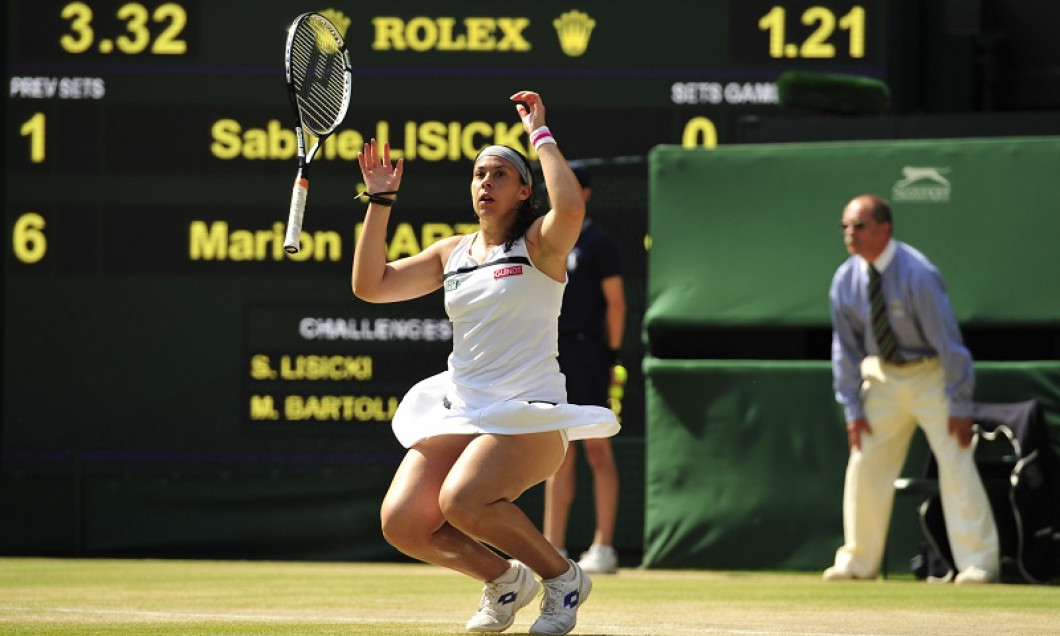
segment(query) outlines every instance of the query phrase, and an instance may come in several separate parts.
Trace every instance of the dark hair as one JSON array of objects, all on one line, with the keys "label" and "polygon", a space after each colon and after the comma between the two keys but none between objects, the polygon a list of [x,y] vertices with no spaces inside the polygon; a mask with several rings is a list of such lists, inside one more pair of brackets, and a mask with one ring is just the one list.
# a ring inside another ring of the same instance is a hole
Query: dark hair
[{"label": "dark hair", "polygon": [[864,195],[870,204],[870,208],[873,218],[877,223],[881,223],[885,222],[890,223],[893,228],[892,211],[889,202],[882,197],[875,195]]},{"label": "dark hair", "polygon": [[568,164],[582,188],[590,188],[591,186],[592,177],[591,173],[586,165],[579,161],[572,161]]},{"label": "dark hair", "polygon": [[539,207],[539,200],[536,192],[534,174],[532,167],[528,159],[519,151],[509,146],[504,145],[516,154],[523,163],[530,178],[530,183],[526,183],[520,175],[520,183],[531,186],[531,193],[529,197],[520,203],[514,223],[509,228],[505,240],[505,251],[510,250],[518,239],[523,236],[535,220],[540,216]]}]

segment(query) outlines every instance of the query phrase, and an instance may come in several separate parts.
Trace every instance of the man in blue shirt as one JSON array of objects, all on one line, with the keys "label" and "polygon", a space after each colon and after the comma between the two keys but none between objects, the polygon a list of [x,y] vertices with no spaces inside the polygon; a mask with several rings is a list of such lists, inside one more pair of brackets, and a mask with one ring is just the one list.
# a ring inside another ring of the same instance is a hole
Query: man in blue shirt
[{"label": "man in blue shirt", "polygon": [[900,475],[916,425],[922,428],[938,464],[940,496],[957,572],[954,581],[959,584],[996,582],[1000,571],[998,537],[991,507],[974,461],[972,409],[974,382],[973,360],[962,339],[941,274],[918,250],[892,238],[892,215],[888,201],[873,195],[861,195],[848,202],[842,216],[843,237],[850,256],[836,271],[829,293],[833,329],[832,360],[836,398],[844,409],[850,454],[845,478],[843,508],[845,544],[837,551],[834,565],[823,571],[825,580],[874,579],[881,564],[894,496],[893,481]]}]

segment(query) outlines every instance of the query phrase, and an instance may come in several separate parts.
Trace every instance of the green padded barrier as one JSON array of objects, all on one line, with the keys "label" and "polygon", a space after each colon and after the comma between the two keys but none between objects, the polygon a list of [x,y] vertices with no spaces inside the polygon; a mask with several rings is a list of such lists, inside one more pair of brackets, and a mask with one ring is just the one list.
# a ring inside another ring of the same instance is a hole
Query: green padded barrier
[{"label": "green padded barrier", "polygon": [[[823,361],[753,361],[663,360],[648,357],[645,364],[648,433],[645,475],[645,568],[768,569],[819,570],[829,565],[842,540],[841,497],[847,450],[842,415],[832,397],[830,364]],[[1060,438],[1060,362],[976,363],[978,401],[1018,401],[1036,397],[1043,405],[1053,444],[1049,465],[1054,494],[1060,494],[1060,471],[1056,460]],[[890,533],[888,567],[891,572],[909,572],[909,560],[922,540],[915,514],[915,502],[896,500]],[[920,475],[926,455],[926,444],[918,433],[902,474]]]},{"label": "green padded barrier", "polygon": [[841,540],[841,493],[846,451],[841,414],[832,400],[829,368],[821,362],[720,362],[647,359],[645,366],[648,425],[645,500],[645,567],[666,568],[767,569],[804,569],[824,566]]},{"label": "green padded barrier", "polygon": [[969,140],[868,142],[729,146],[706,151],[661,145],[652,151],[649,162],[650,203],[649,306],[644,320],[647,341],[668,330],[695,327],[828,325],[827,287],[836,268],[846,256],[839,227],[842,208],[852,196],[869,191],[890,198],[895,209],[895,235],[925,252],[946,276],[957,315],[962,324],[1055,325],[1060,319],[1060,261],[1056,238],[1060,235],[1060,179],[1060,137]]}]

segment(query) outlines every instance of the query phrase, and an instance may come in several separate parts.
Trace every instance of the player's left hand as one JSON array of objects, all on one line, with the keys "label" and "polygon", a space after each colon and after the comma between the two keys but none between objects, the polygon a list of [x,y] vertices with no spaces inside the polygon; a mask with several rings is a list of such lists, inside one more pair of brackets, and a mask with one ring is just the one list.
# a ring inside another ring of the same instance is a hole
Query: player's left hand
[{"label": "player's left hand", "polygon": [[545,107],[538,93],[531,91],[519,91],[510,97],[511,101],[516,102],[516,109],[528,135],[538,128],[546,125],[545,118]]}]

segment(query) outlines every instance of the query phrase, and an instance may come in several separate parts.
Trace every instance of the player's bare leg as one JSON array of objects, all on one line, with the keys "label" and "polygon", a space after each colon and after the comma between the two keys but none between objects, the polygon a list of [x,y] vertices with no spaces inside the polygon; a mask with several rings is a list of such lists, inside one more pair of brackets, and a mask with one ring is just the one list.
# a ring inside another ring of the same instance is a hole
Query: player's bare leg
[{"label": "player's bare leg", "polygon": [[577,458],[576,445],[572,443],[562,464],[555,474],[546,480],[543,519],[543,533],[552,545],[558,549],[565,549],[567,527],[569,518],[569,512],[573,501],[576,484],[576,464]]},{"label": "player's bare leg", "polygon": [[510,565],[505,559],[447,522],[439,505],[439,497],[442,485],[457,460],[472,440],[473,436],[446,435],[430,438],[417,444],[409,451],[396,472],[382,505],[381,516],[383,534],[389,543],[408,556],[457,571],[484,582],[495,579],[509,569]]},{"label": "player's bare leg", "polygon": [[559,431],[514,435],[480,435],[470,443],[452,468],[442,487],[439,500],[446,519],[461,531],[499,549],[524,563],[545,579],[556,577],[567,571],[571,566],[545,538],[535,525],[514,502],[524,491],[548,478],[562,464],[566,446]]}]

